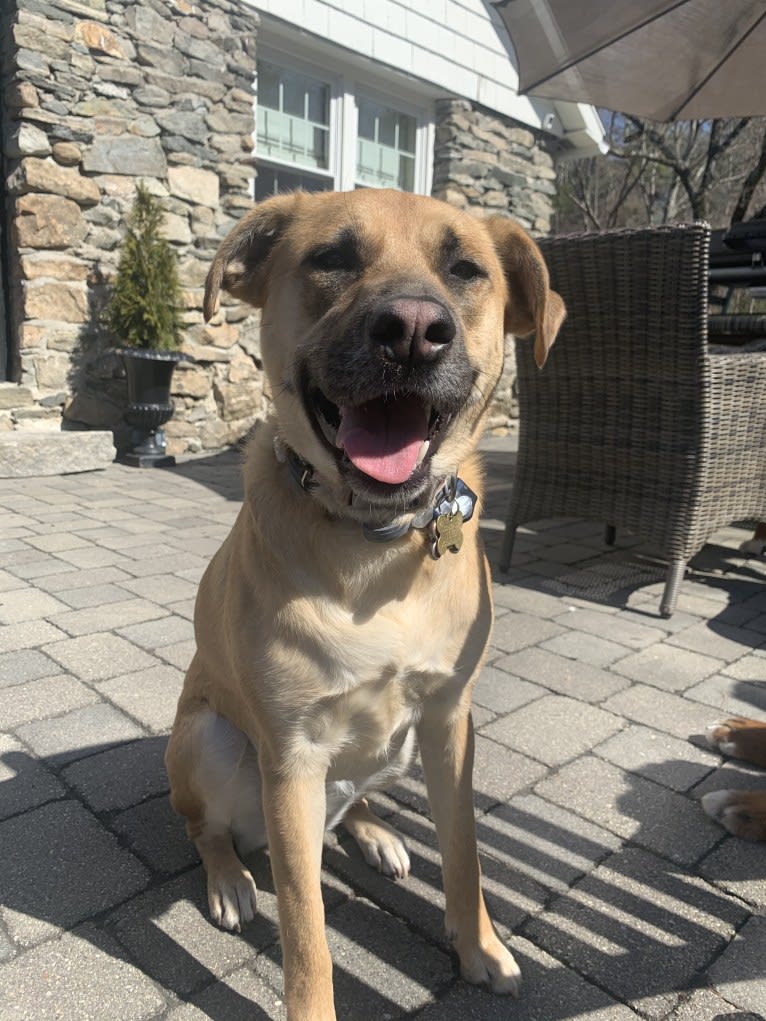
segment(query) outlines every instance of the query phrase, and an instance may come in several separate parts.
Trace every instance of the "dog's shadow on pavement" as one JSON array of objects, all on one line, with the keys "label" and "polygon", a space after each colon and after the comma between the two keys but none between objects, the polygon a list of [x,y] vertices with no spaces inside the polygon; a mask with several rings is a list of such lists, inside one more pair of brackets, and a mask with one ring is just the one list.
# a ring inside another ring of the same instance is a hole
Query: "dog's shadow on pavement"
[{"label": "dog's shadow on pavement", "polygon": [[[414,782],[383,805],[409,842],[414,869],[408,881],[395,883],[369,869],[350,840],[330,837],[325,851],[324,890],[339,1017],[402,1017],[445,1018],[514,1016],[564,1021],[583,1007],[609,1004],[603,989],[622,1001],[669,997],[691,985],[706,962],[720,952],[743,920],[744,908],[728,893],[700,880],[692,866],[667,862],[677,846],[680,860],[695,856],[689,818],[680,823],[668,799],[648,797],[642,777],[619,798],[619,811],[636,822],[626,846],[602,829],[546,807],[532,794],[479,816],[478,830],[487,901],[503,936],[508,937],[525,973],[525,988],[517,1006],[455,982],[455,967],[443,931],[439,861],[433,826],[421,811],[423,791],[416,770]],[[66,932],[90,944],[95,961],[129,964],[162,989],[169,1003],[189,1003],[214,1020],[284,1019],[276,902],[266,853],[248,857],[259,891],[259,916],[240,934],[220,933],[208,919],[204,873],[169,803],[159,771],[166,738],[155,737],[106,747],[78,749],[76,759],[36,760],[20,749],[1,755],[0,808],[5,819],[0,831],[0,918],[19,955]],[[766,877],[766,860],[750,857],[752,879]],[[432,1001],[446,992],[457,1001],[453,1014]],[[490,804],[477,776],[478,803]],[[699,809],[699,830],[713,825]],[[549,995],[554,987],[562,993],[554,1009]],[[717,883],[714,864],[705,875]]]}]

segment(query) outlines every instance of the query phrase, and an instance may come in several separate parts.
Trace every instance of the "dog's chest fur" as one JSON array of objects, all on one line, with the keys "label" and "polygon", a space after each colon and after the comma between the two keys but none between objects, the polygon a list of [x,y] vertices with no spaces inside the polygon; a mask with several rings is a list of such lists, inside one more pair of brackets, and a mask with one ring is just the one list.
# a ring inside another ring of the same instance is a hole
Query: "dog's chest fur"
[{"label": "dog's chest fur", "polygon": [[318,626],[310,632],[302,630],[299,643],[294,644],[289,635],[281,634],[274,644],[275,659],[288,669],[292,684],[306,685],[307,703],[294,714],[290,741],[295,757],[325,760],[329,779],[348,780],[361,784],[397,756],[408,731],[419,718],[423,702],[451,685],[464,684],[472,669],[455,671],[464,637],[448,629],[449,612],[428,622],[432,599],[427,599],[422,616],[414,612],[410,600],[405,608],[387,605],[365,621],[356,620],[354,611],[323,598],[310,607],[302,599],[301,618],[315,620]]}]

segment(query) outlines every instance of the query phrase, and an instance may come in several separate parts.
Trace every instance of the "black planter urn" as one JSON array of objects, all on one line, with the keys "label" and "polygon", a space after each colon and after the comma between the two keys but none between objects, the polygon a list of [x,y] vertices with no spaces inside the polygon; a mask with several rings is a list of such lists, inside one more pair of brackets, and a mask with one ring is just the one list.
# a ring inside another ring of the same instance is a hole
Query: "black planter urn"
[{"label": "black planter urn", "polygon": [[118,456],[120,463],[142,468],[171,466],[175,464],[175,457],[166,454],[166,443],[164,431],[161,427],[171,418],[174,410],[170,397],[170,386],[173,370],[183,356],[179,352],[138,349],[119,349],[124,364],[128,386],[128,405],[124,418],[132,428],[132,442],[130,450]]}]

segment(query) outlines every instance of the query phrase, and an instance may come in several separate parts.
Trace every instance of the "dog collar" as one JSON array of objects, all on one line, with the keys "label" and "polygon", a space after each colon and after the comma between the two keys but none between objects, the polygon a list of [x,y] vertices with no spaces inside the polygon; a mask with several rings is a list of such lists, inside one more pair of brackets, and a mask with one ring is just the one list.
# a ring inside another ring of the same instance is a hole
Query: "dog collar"
[{"label": "dog collar", "polygon": [[401,522],[396,521],[384,526],[363,525],[363,533],[368,540],[376,542],[385,542],[400,538],[412,529],[424,530],[427,534],[430,556],[437,560],[447,551],[457,553],[462,545],[462,525],[473,516],[477,500],[476,494],[455,474],[450,474],[438,488],[429,506],[416,513],[410,521]]},{"label": "dog collar", "polygon": [[[363,534],[368,541],[383,543],[397,540],[413,529],[424,530],[427,534],[430,554],[433,559],[438,559],[448,550],[454,553],[458,552],[462,544],[462,525],[473,517],[477,499],[476,494],[455,474],[450,474],[436,490],[428,506],[417,512],[411,519],[402,521],[398,518],[385,525],[362,524]],[[275,454],[278,460],[286,462],[294,479],[305,492],[310,493],[319,486],[313,466],[285,444],[275,439]]]},{"label": "dog collar", "polygon": [[295,480],[304,491],[309,492],[317,488],[318,484],[313,467],[288,446],[280,444],[278,449],[275,440],[275,453],[278,460],[286,462]]}]

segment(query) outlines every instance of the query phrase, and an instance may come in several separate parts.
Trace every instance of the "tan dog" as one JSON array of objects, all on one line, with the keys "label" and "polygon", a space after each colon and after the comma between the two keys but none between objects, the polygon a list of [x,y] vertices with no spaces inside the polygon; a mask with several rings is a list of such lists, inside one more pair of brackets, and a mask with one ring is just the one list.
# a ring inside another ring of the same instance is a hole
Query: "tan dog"
[{"label": "tan dog", "polygon": [[565,312],[535,244],[508,219],[476,220],[435,200],[391,191],[362,190],[350,193],[294,194],[265,201],[248,214],[221,245],[207,279],[205,316],[214,315],[220,287],[262,309],[262,358],[273,393],[273,416],[251,442],[245,475],[245,498],[236,524],[202,579],[194,617],[198,648],[186,678],[167,755],[174,809],[183,814],[207,870],[209,903],[215,921],[236,930],[256,911],[256,886],[237,854],[268,843],[278,902],[289,1021],[334,1020],[331,962],[325,937],[320,877],[323,831],[342,820],[371,864],[396,878],[407,875],[410,860],[401,837],[369,810],[364,795],[403,774],[418,741],[443,860],[446,919],[466,980],[515,994],[520,970],[494,931],[482,898],[472,802],[471,686],[480,668],[493,621],[489,577],[475,516],[464,524],[481,481],[474,452],[489,400],[501,372],[504,334],[536,331],[535,356],[542,365]]}]

